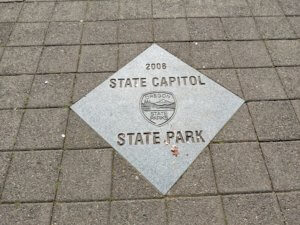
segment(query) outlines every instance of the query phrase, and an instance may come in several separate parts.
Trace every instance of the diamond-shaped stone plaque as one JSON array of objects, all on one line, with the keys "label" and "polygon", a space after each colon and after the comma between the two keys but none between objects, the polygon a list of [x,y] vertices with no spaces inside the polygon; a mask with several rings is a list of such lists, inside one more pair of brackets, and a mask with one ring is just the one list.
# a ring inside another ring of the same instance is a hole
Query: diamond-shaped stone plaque
[{"label": "diamond-shaped stone plaque", "polygon": [[115,149],[125,158],[147,179],[164,195],[179,178],[200,153],[244,102],[243,100],[177,58],[154,43],[147,49],[76,103],[71,108]]}]

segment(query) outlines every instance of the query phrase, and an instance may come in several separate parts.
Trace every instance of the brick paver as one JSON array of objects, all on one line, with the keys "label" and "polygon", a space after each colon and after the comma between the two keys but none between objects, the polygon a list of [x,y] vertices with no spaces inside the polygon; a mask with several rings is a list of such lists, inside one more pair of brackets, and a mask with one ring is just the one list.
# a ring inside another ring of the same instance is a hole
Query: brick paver
[{"label": "brick paver", "polygon": [[[295,225],[299,225],[300,175],[300,28],[300,6],[298,0],[150,0],[54,1],[10,1],[0,1],[0,225],[112,224],[167,225],[201,224],[216,225]],[[154,42],[245,100],[244,104],[193,163],[164,197],[149,182],[76,114],[69,107],[135,57]]]}]

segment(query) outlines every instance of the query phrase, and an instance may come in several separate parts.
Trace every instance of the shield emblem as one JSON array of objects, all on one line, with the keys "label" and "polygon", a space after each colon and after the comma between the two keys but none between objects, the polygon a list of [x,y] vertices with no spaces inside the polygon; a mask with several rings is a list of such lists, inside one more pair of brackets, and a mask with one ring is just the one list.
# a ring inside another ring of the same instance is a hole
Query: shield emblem
[{"label": "shield emblem", "polygon": [[176,100],[172,92],[158,92],[154,91],[156,92],[148,92],[142,95],[140,99],[140,109],[143,116],[147,121],[157,126],[161,126],[165,124],[171,120],[174,117],[176,109]]}]

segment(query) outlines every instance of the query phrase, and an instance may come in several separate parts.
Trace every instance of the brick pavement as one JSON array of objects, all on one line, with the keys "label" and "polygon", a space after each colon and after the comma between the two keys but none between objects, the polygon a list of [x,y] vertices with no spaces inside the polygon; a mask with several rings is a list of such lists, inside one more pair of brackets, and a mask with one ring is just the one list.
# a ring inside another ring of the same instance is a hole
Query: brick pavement
[{"label": "brick pavement", "polygon": [[[109,224],[181,225],[185,224],[230,225],[298,225],[300,220],[300,7],[299,0],[168,0],[44,1],[28,1],[0,0],[0,225]],[[68,107],[154,42],[158,44],[246,100],[246,102],[171,189],[167,195],[163,196],[74,113]]]}]

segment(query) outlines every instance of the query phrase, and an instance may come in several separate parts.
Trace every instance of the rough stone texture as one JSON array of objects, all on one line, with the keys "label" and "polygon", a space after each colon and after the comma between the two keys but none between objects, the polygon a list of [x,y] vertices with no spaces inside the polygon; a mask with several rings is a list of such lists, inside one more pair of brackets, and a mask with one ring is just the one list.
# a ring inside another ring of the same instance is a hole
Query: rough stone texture
[{"label": "rough stone texture", "polygon": [[241,225],[239,224],[248,225],[284,225],[282,216],[281,218],[281,213],[275,197],[273,194],[250,194],[248,195],[240,195],[224,196],[223,201],[228,224],[233,225]]},{"label": "rough stone texture", "polygon": [[219,191],[223,193],[229,193],[246,192],[271,191],[271,184],[268,175],[258,143],[245,142],[247,143],[213,144],[211,147],[213,162],[216,174],[216,178]]},{"label": "rough stone texture", "polygon": [[233,141],[253,141],[257,139],[253,125],[251,119],[251,117],[249,113],[246,105],[244,104],[233,116],[220,132],[219,132],[213,140],[214,142]]},{"label": "rough stone texture", "polygon": [[249,5],[254,16],[272,16],[283,15],[283,12],[280,7],[277,0],[248,0]]},{"label": "rough stone texture", "polygon": [[111,203],[111,209],[110,224],[113,225],[134,224],[145,225],[165,225],[167,224],[165,212],[165,206],[163,200],[144,200],[142,201],[119,201],[121,202],[116,201]]},{"label": "rough stone texture", "polygon": [[295,38],[296,36],[288,21],[286,17],[258,17],[254,19],[256,19],[258,26],[258,28],[263,38],[268,39],[274,39],[291,38]]},{"label": "rough stone texture", "polygon": [[1,204],[0,207],[0,225],[48,225],[50,222],[51,215],[52,203],[39,203],[21,204],[17,203],[19,204]]},{"label": "rough stone texture", "polygon": [[272,63],[267,51],[266,47],[262,41],[244,41],[242,45],[241,43],[236,41],[237,42],[230,42],[228,43],[230,48],[234,63],[235,67],[257,67],[268,66],[272,66]]},{"label": "rough stone texture", "polygon": [[218,12],[220,16],[225,16],[223,17],[230,16],[251,16],[251,12],[246,0],[229,0],[225,1],[221,0],[215,0],[215,1],[217,4],[218,8]]},{"label": "rough stone texture", "polygon": [[13,46],[37,45],[39,45],[43,44],[44,38],[46,31],[47,27],[47,23],[17,23],[11,35],[9,40],[8,45]]},{"label": "rough stone texture", "polygon": [[287,193],[277,194],[279,201],[279,203],[283,212],[286,223],[290,225],[296,225],[299,223],[300,219],[300,193],[298,192],[290,192],[292,193]]},{"label": "rough stone texture", "polygon": [[118,19],[118,1],[90,1],[89,3],[88,1],[88,6],[86,16],[86,20],[94,21],[97,20],[113,20]]},{"label": "rough stone texture", "polygon": [[277,140],[296,139],[300,139],[300,124],[294,111],[293,107],[289,101],[270,101],[268,102],[252,102],[248,103],[249,107],[253,120],[259,140]]},{"label": "rough stone texture", "polygon": [[[5,46],[8,41],[9,36],[13,28],[14,23],[0,23],[0,46]],[[1,58],[1,53],[0,56]],[[1,8],[1,4],[0,6]]]},{"label": "rough stone texture", "polygon": [[159,42],[160,41],[186,41],[190,40],[190,37],[188,31],[187,23],[186,19],[157,19],[159,20],[154,20],[153,24],[154,28],[154,40]]},{"label": "rough stone texture", "polygon": [[121,43],[128,43],[145,42],[149,42],[153,41],[152,21],[150,20],[123,20],[119,22],[118,42]]},{"label": "rough stone texture", "polygon": [[0,74],[6,74],[25,73],[32,73],[36,72],[40,55],[42,50],[42,47],[9,47],[11,48],[6,48],[3,54],[2,59],[0,62]]},{"label": "rough stone texture", "polygon": [[63,144],[64,137],[62,136],[65,132],[66,122],[67,121],[68,109],[61,108],[54,108],[50,109],[30,109],[26,110],[24,116],[20,129],[16,144],[16,148],[21,149],[42,149],[61,148]]},{"label": "rough stone texture", "polygon": [[59,203],[55,204],[54,209],[53,216],[52,225],[84,225],[89,224],[93,225],[95,224],[102,225],[106,225],[109,218],[109,202],[91,202],[89,203]]},{"label": "rough stone texture", "polygon": [[243,98],[243,94],[241,88],[238,77],[235,70],[231,69],[212,69],[210,70],[201,70],[200,72],[202,73],[216,82],[232,92],[242,98]]},{"label": "rough stone texture", "polygon": [[83,32],[82,43],[87,44],[92,44],[111,43],[116,43],[117,41],[117,32],[118,26],[117,22],[113,21],[101,21],[97,22],[89,22],[84,24]]},{"label": "rough stone texture", "polygon": [[111,177],[111,169],[112,152],[107,149],[103,150],[76,150],[72,151],[70,150],[65,152],[64,155],[61,167],[62,167],[61,171],[60,184],[59,183],[57,198],[64,201],[80,201],[84,200],[88,201],[94,200],[109,199],[110,195]]},{"label": "rough stone texture", "polygon": [[242,18],[222,18],[222,22],[224,26],[225,31],[228,37],[228,39],[237,40],[242,40],[257,39],[261,38],[256,28],[255,22],[253,18],[249,17],[246,17]]},{"label": "rough stone texture", "polygon": [[278,76],[275,69],[271,68],[258,68],[254,69],[242,69],[238,70],[238,74],[246,101],[247,100],[262,100],[279,99],[283,99],[287,98],[284,89]]},{"label": "rough stone texture", "polygon": [[180,195],[187,195],[206,194],[210,193],[211,194],[216,194],[217,191],[214,176],[214,174],[210,157],[209,149],[207,147],[195,160],[192,164],[182,176],[170,190],[168,194],[173,196]]},{"label": "rough stone texture", "polygon": [[300,53],[299,48],[300,50],[300,44],[298,40],[277,40],[273,41],[266,41],[266,44],[268,48],[273,61],[274,65],[278,66],[285,65],[300,65]]},{"label": "rough stone texture", "polygon": [[76,82],[74,86],[72,101],[75,102],[82,98],[83,97],[87,94],[93,89],[99,85],[111,76],[111,73],[85,73],[87,74],[81,73],[82,74],[78,73],[80,74],[76,74]]},{"label": "rough stone texture", "polygon": [[49,21],[51,17],[52,13],[53,8],[54,10],[55,2],[26,2],[23,7],[18,20],[20,22],[40,22]]},{"label": "rough stone texture", "polygon": [[51,73],[72,72],[76,72],[77,68],[77,64],[79,55],[79,51],[80,47],[78,46],[53,46],[49,47],[45,47],[42,54],[40,63],[39,64],[38,72],[45,73]]},{"label": "rough stone texture", "polygon": [[220,197],[215,197],[181,198],[169,200],[167,202],[168,216],[168,220],[170,225],[186,225],[194,224],[217,225],[225,225],[224,215],[223,214],[222,205]]},{"label": "rough stone texture", "polygon": [[58,178],[58,170],[59,164],[61,157],[61,151],[37,151],[35,152],[21,152],[15,153],[9,170],[2,197],[2,201],[7,201],[11,202],[20,201],[49,201],[54,199],[55,192],[56,186],[56,182]]},{"label": "rough stone texture", "polygon": [[298,117],[299,122],[300,120],[300,100],[295,100],[291,101],[291,102]]},{"label": "rough stone texture", "polygon": [[114,156],[113,175],[112,198],[115,199],[125,199],[123,198],[129,199],[144,198],[157,197],[161,195],[155,187],[150,184],[141,174],[124,159],[120,155],[116,153],[115,158]]},{"label": "rough stone texture", "polygon": [[115,71],[117,68],[117,46],[115,45],[100,45],[98,46],[83,46],[81,50],[81,54],[78,71],[81,72],[98,72]]},{"label": "rough stone texture", "polygon": [[24,107],[26,101],[29,95],[32,79],[33,81],[33,76],[31,75],[21,75],[19,76],[0,76],[0,108],[13,108]]},{"label": "rough stone texture", "polygon": [[278,0],[281,5],[281,6],[283,10],[286,15],[300,15],[300,5],[298,1],[296,0]]},{"label": "rough stone texture", "polygon": [[87,5],[87,3],[83,1],[76,1],[74,2],[59,2],[57,3],[52,17],[52,21],[77,21],[84,20],[84,15]]},{"label": "rough stone texture", "polygon": [[103,138],[102,138],[91,128],[76,114],[72,111],[70,113],[68,125],[66,132],[66,134],[65,147],[69,149],[75,149],[94,148],[99,148],[110,147]]},{"label": "rough stone texture", "polygon": [[22,7],[22,3],[0,3],[0,22],[14,22],[16,21]]},{"label": "rough stone texture", "polygon": [[119,2],[119,18],[122,19],[131,19],[146,18],[150,18],[152,13],[151,10],[151,1],[147,0],[138,0],[134,1],[130,0],[123,0]]},{"label": "rough stone texture", "polygon": [[221,20],[218,18],[189,18],[187,21],[188,25],[188,29],[190,34],[191,40],[196,40],[194,41],[201,40],[222,40],[226,39],[226,36],[224,31],[223,30]]},{"label": "rough stone texture", "polygon": [[[0,193],[2,193],[2,188],[3,188],[6,175],[9,165],[11,158],[11,153],[1,152],[0,153]],[[0,215],[1,215],[1,211],[0,210]],[[1,219],[1,216],[0,217]]]},{"label": "rough stone texture", "polygon": [[219,16],[219,15],[216,2],[213,0],[200,1],[198,0],[187,0],[186,3],[186,9],[187,17],[214,17]]},{"label": "rough stone texture", "polygon": [[300,186],[300,141],[296,141],[294,142],[279,142],[261,143],[262,150],[265,156],[266,162],[272,181],[275,190],[299,190]]},{"label": "rough stone texture", "polygon": [[288,17],[288,21],[289,21],[293,29],[299,38],[300,36],[300,17]]},{"label": "rough stone texture", "polygon": [[232,67],[233,63],[231,58],[230,51],[228,47],[227,42],[192,42],[191,45],[191,54],[192,66],[198,69],[211,68],[217,68]]},{"label": "rough stone texture", "polygon": [[281,79],[288,96],[291,98],[300,98],[300,75],[299,77],[300,71],[300,67],[280,67],[276,69]]},{"label": "rough stone texture", "polygon": [[153,17],[156,18],[168,18],[185,17],[185,1],[183,0],[154,0],[152,1],[153,7]]},{"label": "rough stone texture", "polygon": [[11,149],[14,145],[16,137],[21,120],[22,114],[23,112],[19,110],[15,111],[16,110],[0,110],[0,124],[5,124],[5,126],[0,126],[0,150],[7,149]]},{"label": "rough stone texture", "polygon": [[141,44],[120,44],[119,47],[119,63],[118,67],[120,68],[124,66],[128,63],[134,58],[141,53],[148,47],[151,45],[149,44],[143,43]]},{"label": "rough stone texture", "polygon": [[66,106],[70,105],[71,101],[74,76],[73,74],[55,74],[51,75],[36,75],[31,89],[30,95],[27,106],[30,107],[53,107]]},{"label": "rough stone texture", "polygon": [[191,65],[190,48],[191,47],[189,42],[170,42],[166,43],[159,43],[159,47],[160,46],[175,56],[189,65]]},{"label": "rough stone texture", "polygon": [[49,27],[45,41],[45,44],[49,45],[64,44],[78,44],[80,43],[82,28],[82,23],[78,22],[54,22],[50,23]]}]

